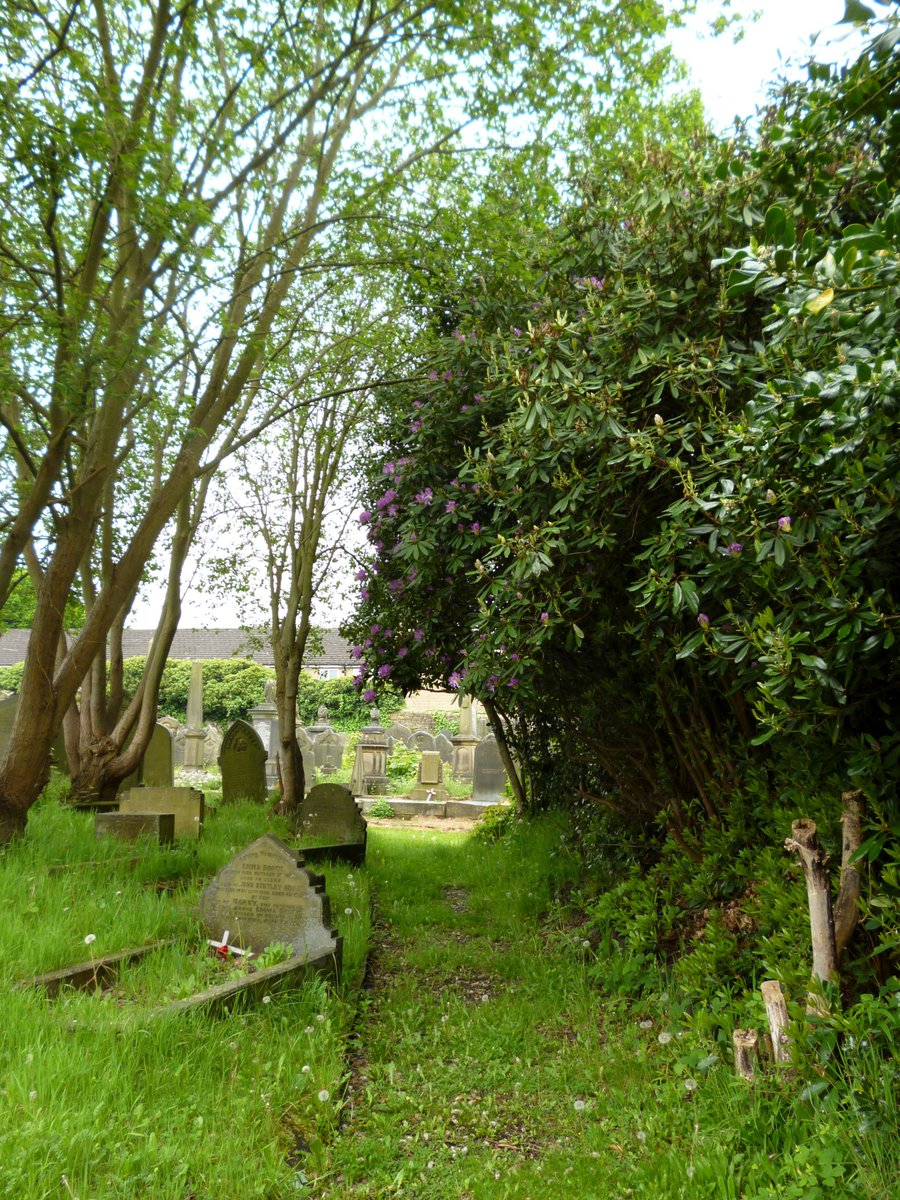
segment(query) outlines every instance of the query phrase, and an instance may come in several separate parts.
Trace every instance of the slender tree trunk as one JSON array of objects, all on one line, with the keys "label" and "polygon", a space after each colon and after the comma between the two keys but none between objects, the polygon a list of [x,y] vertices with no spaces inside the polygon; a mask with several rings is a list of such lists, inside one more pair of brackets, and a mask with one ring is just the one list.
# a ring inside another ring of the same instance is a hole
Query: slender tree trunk
[{"label": "slender tree trunk", "polygon": [[523,782],[511,753],[497,708],[491,700],[485,699],[483,704],[496,739],[501,759],[507,772],[514,798],[519,809],[524,812],[527,808],[527,798]]}]

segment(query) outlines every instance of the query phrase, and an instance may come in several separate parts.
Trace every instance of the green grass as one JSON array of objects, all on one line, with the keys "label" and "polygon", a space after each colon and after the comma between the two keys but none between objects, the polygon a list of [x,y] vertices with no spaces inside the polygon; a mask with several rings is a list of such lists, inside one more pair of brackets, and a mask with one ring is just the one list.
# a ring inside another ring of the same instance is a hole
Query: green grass
[{"label": "green grass", "polygon": [[[197,897],[205,879],[260,833],[286,831],[257,805],[227,807],[210,822],[202,842],[166,851],[141,846],[139,864],[116,863],[133,851],[114,842],[94,842],[91,817],[45,802],[34,811],[26,839],[0,855],[0,1197],[177,1200],[408,1198],[412,1200],[670,1200],[889,1200],[898,1162],[897,1068],[889,1053],[900,1007],[877,997],[842,1018],[845,1028],[809,1027],[797,1041],[797,1065],[749,1085],[734,1076],[723,1031],[760,1014],[725,990],[688,1004],[675,973],[663,976],[638,949],[586,938],[589,928],[561,902],[582,882],[561,821],[516,822],[500,840],[391,827],[370,828],[365,869],[323,863],[334,922],[345,936],[343,984],[332,992],[321,981],[223,1017],[150,1015],[156,1003],[208,983],[216,964],[198,952]],[[105,996],[68,992],[51,1002],[15,984],[29,974],[167,936],[178,945],[133,966]],[[374,935],[369,987],[360,990],[367,952]],[[68,869],[49,875],[47,865],[64,860]]]}]

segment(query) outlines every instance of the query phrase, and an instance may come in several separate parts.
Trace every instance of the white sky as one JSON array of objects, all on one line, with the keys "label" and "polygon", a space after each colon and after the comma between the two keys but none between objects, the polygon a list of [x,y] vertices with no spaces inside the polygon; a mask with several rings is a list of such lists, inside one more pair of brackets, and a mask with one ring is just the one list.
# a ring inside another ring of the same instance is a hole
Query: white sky
[{"label": "white sky", "polygon": [[[793,60],[792,76],[799,74],[809,51],[810,38],[817,34],[816,57],[834,62],[852,54],[861,42],[853,27],[837,25],[844,12],[844,0],[734,0],[732,8],[740,13],[758,12],[758,21],[745,23],[744,37],[736,44],[731,33],[714,39],[703,34],[709,23],[725,7],[716,0],[699,0],[700,11],[687,28],[672,32],[671,43],[677,55],[689,66],[693,82],[699,87],[714,128],[721,133],[727,132],[736,116],[749,118],[766,97],[767,85]],[[234,608],[204,596],[189,592],[184,601],[180,627],[232,627],[240,623]],[[128,625],[133,628],[154,628],[161,594],[153,588],[146,601],[138,601]],[[333,613],[320,613],[317,619],[323,623],[334,623],[338,617]],[[880,12],[878,3],[869,6]]]}]

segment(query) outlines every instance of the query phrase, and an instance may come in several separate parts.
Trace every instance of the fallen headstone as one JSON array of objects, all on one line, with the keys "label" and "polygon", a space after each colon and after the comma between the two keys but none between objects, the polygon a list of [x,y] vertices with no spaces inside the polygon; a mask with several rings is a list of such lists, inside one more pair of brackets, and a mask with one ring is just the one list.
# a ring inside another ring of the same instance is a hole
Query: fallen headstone
[{"label": "fallen headstone", "polygon": [[174,817],[174,837],[198,840],[202,833],[204,817],[204,797],[201,790],[187,787],[132,787],[119,795],[119,811],[125,813],[172,813]]}]

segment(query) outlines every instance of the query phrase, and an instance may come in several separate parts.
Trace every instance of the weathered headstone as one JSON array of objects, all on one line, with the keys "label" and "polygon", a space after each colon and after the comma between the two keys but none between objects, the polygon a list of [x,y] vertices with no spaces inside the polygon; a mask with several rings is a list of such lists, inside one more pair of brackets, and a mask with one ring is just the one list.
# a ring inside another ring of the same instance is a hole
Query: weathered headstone
[{"label": "weathered headstone", "polygon": [[123,841],[133,842],[142,836],[147,836],[160,846],[174,842],[174,813],[136,813],[120,812],[98,812],[95,817],[95,837],[113,836]]},{"label": "weathered headstone", "polygon": [[443,765],[439,752],[435,750],[426,750],[422,752],[418,767],[417,782],[411,793],[411,799],[420,801],[425,800],[441,802],[445,801],[447,797],[446,789],[443,784]]},{"label": "weathered headstone", "polygon": [[187,720],[185,733],[183,766],[188,770],[203,768],[204,763],[204,744],[205,738],[203,712],[203,661],[194,661],[191,666],[191,678],[189,688],[187,707]]},{"label": "weathered headstone", "polygon": [[277,763],[278,741],[279,737],[277,708],[275,702],[275,679],[269,679],[264,683],[265,699],[263,703],[252,708],[249,715],[253,726],[266,752],[265,770],[267,788],[274,788],[277,778]]},{"label": "weathered headstone", "polygon": [[476,730],[476,717],[472,698],[464,695],[460,700],[459,732],[451,739],[453,748],[452,773],[455,780],[468,782],[474,779],[475,750],[479,740]]},{"label": "weathered headstone", "polygon": [[132,787],[119,794],[119,811],[131,813],[174,813],[174,832],[176,838],[199,839],[202,833],[204,817],[204,799],[202,791],[187,787]]},{"label": "weathered headstone", "polygon": [[166,727],[158,722],[155,726],[138,771],[138,779],[141,784],[148,786],[171,787],[173,783],[173,748],[171,735]]},{"label": "weathered headstone", "polygon": [[491,734],[483,739],[475,748],[474,761],[473,800],[483,802],[495,802],[502,799],[507,780],[507,776],[495,737]]},{"label": "weathered headstone", "polygon": [[327,838],[333,844],[366,842],[367,826],[349,789],[339,784],[325,783],[313,787],[303,801],[299,810],[299,827],[302,834],[308,837]]},{"label": "weathered headstone", "polygon": [[222,778],[222,803],[233,803],[244,799],[264,803],[267,797],[266,762],[267,756],[266,751],[255,729],[245,721],[237,720],[229,729],[225,735],[218,760]]},{"label": "weathered headstone", "polygon": [[[9,692],[0,702],[0,759],[1,761],[9,744],[19,705],[19,694]],[[51,762],[59,770],[68,776],[69,770],[62,730],[60,729],[53,742],[51,753]]]},{"label": "weathered headstone", "polygon": [[392,748],[394,742],[400,740],[404,745],[408,745],[413,733],[410,728],[402,724],[394,723],[386,730],[386,735]]},{"label": "weathered headstone", "polygon": [[324,775],[331,775],[340,769],[343,751],[343,746],[340,738],[334,730],[329,727],[317,736],[313,743],[316,767]]},{"label": "weathered headstone", "polygon": [[444,764],[447,765],[452,762],[453,754],[453,745],[450,739],[444,733],[440,733],[435,736],[435,744],[434,748],[438,751]]},{"label": "weathered headstone", "polygon": [[298,727],[296,731],[296,737],[301,753],[304,775],[304,795],[316,784],[316,766],[313,742],[304,728]]},{"label": "weathered headstone", "polygon": [[206,764],[216,763],[220,754],[223,740],[223,735],[219,728],[214,724],[208,724],[205,729],[204,750],[204,760]]},{"label": "weathered headstone", "polygon": [[296,955],[310,961],[330,957],[339,967],[342,941],[331,927],[330,904],[321,878],[304,868],[302,856],[269,833],[251,844],[218,873],[201,895],[200,907],[202,920],[211,937],[220,938],[227,929],[230,942],[258,953],[274,942],[289,944]]},{"label": "weathered headstone", "polygon": [[421,752],[424,751],[433,751],[435,748],[435,740],[433,735],[426,730],[421,729],[415,731],[412,735],[410,745]]}]

